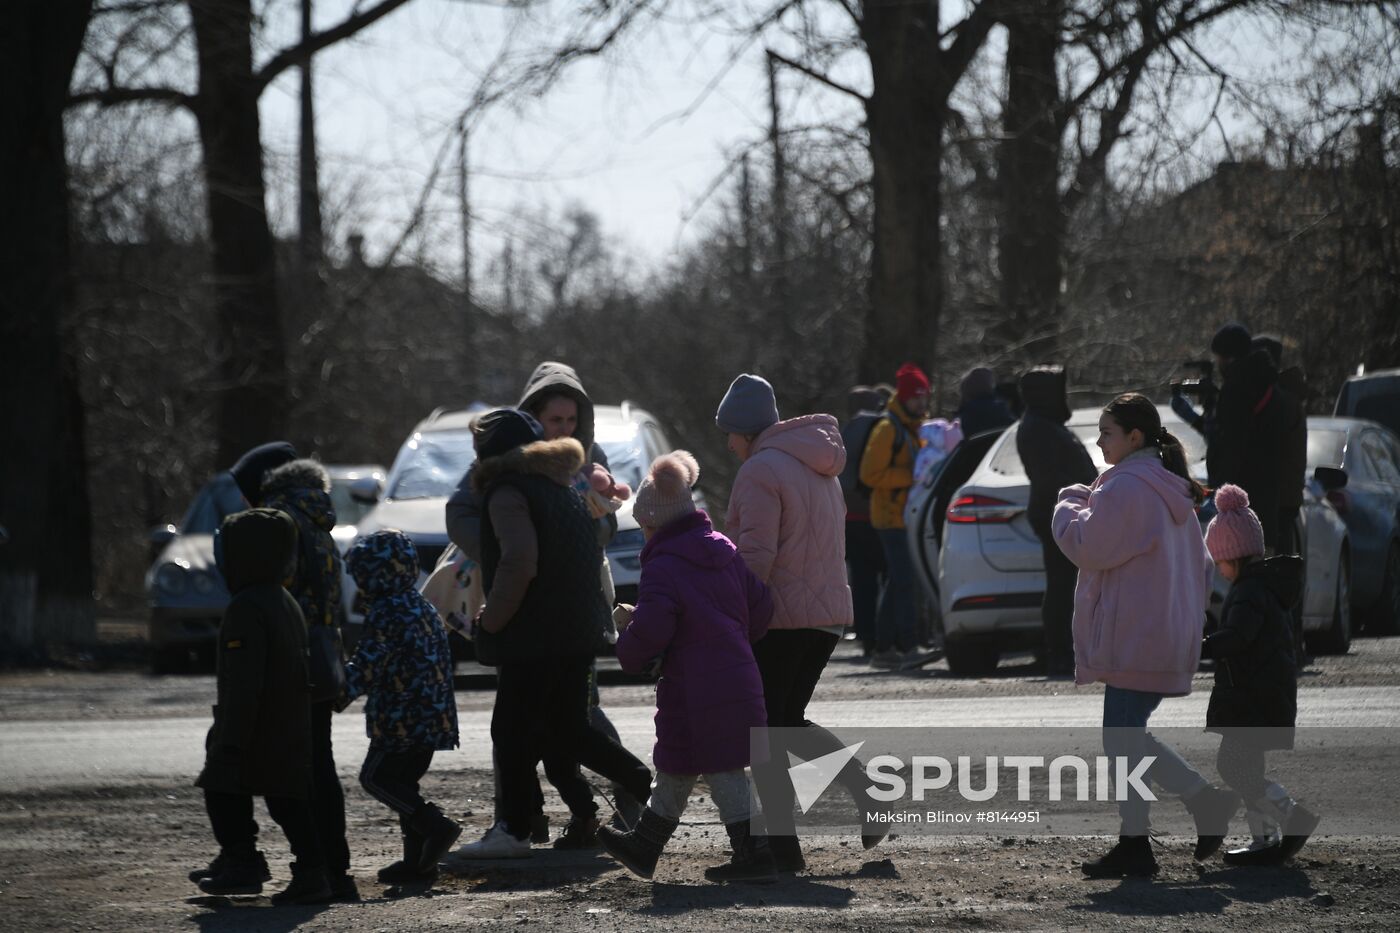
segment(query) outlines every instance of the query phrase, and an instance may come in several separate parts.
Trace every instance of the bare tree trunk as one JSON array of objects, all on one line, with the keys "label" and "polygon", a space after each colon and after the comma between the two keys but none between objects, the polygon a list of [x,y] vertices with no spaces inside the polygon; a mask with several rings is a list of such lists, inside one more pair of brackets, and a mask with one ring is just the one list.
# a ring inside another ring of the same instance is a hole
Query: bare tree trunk
[{"label": "bare tree trunk", "polygon": [[1022,364],[1048,360],[1055,346],[1054,332],[1058,325],[1064,221],[1058,188],[1060,152],[1060,136],[1056,118],[1059,94],[1056,61],[1062,0],[1020,0],[1005,11],[1002,18],[1008,30],[1007,69],[1008,91],[1003,116],[1004,137],[999,149],[998,184],[1001,204],[998,220],[998,267],[1003,315],[996,335],[1004,345],[1019,347],[1015,361]]},{"label": "bare tree trunk", "polygon": [[[300,248],[303,265],[309,270],[318,269],[324,257],[324,242],[316,140],[312,70],[312,59],[308,58],[300,67],[299,219]],[[301,0],[301,37],[303,42],[307,42],[312,34],[312,0]]]},{"label": "bare tree trunk", "polygon": [[204,153],[218,338],[214,349],[222,380],[217,403],[217,463],[225,467],[249,447],[279,437],[285,431],[288,385],[283,327],[276,289],[274,244],[267,219],[258,105],[259,88],[252,70],[250,0],[191,0],[190,7],[199,61],[199,96],[194,107]]},{"label": "bare tree trunk", "polygon": [[936,3],[871,2],[866,4],[861,29],[872,67],[873,89],[866,105],[872,167],[874,241],[870,292],[872,305],[858,377],[866,381],[890,379],[900,363],[911,359],[928,369],[935,357],[943,296],[940,225],[942,136],[946,114],[946,97],[939,89]]},{"label": "bare tree trunk", "polygon": [[6,446],[0,461],[0,524],[6,528],[9,543],[0,544],[0,657],[40,654],[48,644],[90,642],[94,636],[92,545],[82,405],[73,350],[65,344],[66,325],[73,299],[69,265],[69,212],[63,117],[72,73],[92,11],[92,0],[21,0],[9,7],[0,39],[0,161],[0,256],[4,284],[0,294],[0,432]]}]

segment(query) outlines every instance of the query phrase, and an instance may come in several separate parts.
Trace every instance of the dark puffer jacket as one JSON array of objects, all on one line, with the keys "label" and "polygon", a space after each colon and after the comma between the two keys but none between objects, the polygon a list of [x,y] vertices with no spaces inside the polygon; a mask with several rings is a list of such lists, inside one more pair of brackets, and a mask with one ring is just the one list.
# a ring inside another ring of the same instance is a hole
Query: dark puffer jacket
[{"label": "dark puffer jacket", "polygon": [[[1210,484],[1214,489],[1228,482],[1244,488],[1265,532],[1266,543],[1272,547],[1276,542],[1280,509],[1280,464],[1283,459],[1288,400],[1277,389],[1277,372],[1267,351],[1255,350],[1249,356],[1231,363],[1225,369],[1213,420],[1207,434],[1207,464]],[[1297,479],[1301,490],[1302,475]]]},{"label": "dark puffer jacket", "polygon": [[1030,483],[1028,521],[1041,540],[1051,539],[1051,518],[1060,489],[1077,484],[1091,485],[1099,473],[1080,439],[1065,426],[1070,416],[1066,388],[1066,374],[1061,367],[1041,367],[1027,372],[1021,377],[1020,386],[1026,410],[1017,428],[1016,447]]},{"label": "dark puffer jacket", "polygon": [[1303,588],[1303,560],[1295,556],[1279,556],[1246,564],[1224,601],[1220,627],[1203,641],[1202,656],[1216,661],[1215,681],[1207,712],[1207,731],[1223,732],[1233,729],[1248,729],[1244,736],[1254,744],[1267,748],[1292,748],[1297,688],[1290,609],[1299,601]]},{"label": "dark puffer jacket", "polygon": [[300,606],[308,625],[338,625],[342,608],[342,565],[340,553],[331,534],[337,520],[330,495],[330,479],[323,466],[314,460],[302,459],[290,462],[269,472],[262,484],[263,505],[286,513],[296,523],[299,543],[296,573],[288,588]]},{"label": "dark puffer jacket", "polygon": [[366,730],[372,744],[398,748],[453,749],[459,744],[458,722],[452,680],[452,660],[445,627],[436,611],[417,590],[418,558],[412,542],[397,530],[382,530],[361,539],[347,552],[348,570],[368,602],[365,631],[347,668],[345,703],[366,694]]},{"label": "dark puffer jacket", "polygon": [[306,798],[311,780],[311,722],[306,630],[299,606],[281,584],[290,574],[296,552],[296,527],[286,514],[268,509],[254,509],[229,516],[222,524],[223,555],[222,568],[232,596],[219,630],[217,694],[213,725],[206,740],[206,763],[195,784],[203,788],[230,793]]}]

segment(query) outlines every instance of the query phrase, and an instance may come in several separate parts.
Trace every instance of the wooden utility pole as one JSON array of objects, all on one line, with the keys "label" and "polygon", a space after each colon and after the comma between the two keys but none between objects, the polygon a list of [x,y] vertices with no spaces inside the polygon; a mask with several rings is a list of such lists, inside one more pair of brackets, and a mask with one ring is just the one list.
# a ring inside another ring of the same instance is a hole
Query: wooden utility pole
[{"label": "wooden utility pole", "polygon": [[[324,257],[324,248],[315,129],[312,58],[308,57],[300,66],[299,216],[300,251],[304,266],[309,269],[318,267]],[[312,0],[301,0],[301,42],[306,43],[312,35]]]},{"label": "wooden utility pole", "polygon": [[458,190],[462,247],[462,290],[464,312],[470,317],[472,313],[473,291],[471,238],[471,217],[469,191],[469,131],[464,120],[459,128],[460,140],[458,167]]}]

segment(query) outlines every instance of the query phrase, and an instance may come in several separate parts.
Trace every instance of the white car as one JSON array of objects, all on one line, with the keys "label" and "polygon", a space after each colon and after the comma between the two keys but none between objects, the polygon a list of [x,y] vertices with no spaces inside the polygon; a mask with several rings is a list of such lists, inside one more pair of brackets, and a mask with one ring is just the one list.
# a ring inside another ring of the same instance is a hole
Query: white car
[{"label": "white car", "polygon": [[[449,545],[445,516],[446,503],[475,458],[470,424],[490,408],[483,404],[464,410],[436,410],[414,428],[397,455],[376,504],[357,524],[359,537],[384,528],[397,528],[413,540],[419,556],[422,583]],[[621,406],[595,405],[595,440],[607,454],[614,477],[636,490],[653,458],[673,449],[653,415],[625,401]],[[619,601],[635,602],[643,537],[631,514],[632,499],[627,500],[617,514],[619,530],[607,550]],[[354,637],[363,617],[355,608],[355,584],[347,577],[345,583],[346,608]]]},{"label": "white car", "polygon": [[[1041,546],[1025,515],[1030,488],[1016,448],[1015,425],[1000,434],[986,434],[963,441],[926,480],[929,492],[908,527],[917,573],[940,614],[949,665],[954,674],[981,674],[993,670],[1004,651],[1039,649],[1042,638],[1040,607],[1045,586]],[[1306,575],[1302,612],[1304,629],[1314,651],[1345,653],[1351,630],[1346,527],[1326,498],[1327,490],[1346,480],[1339,470],[1318,470],[1314,476],[1298,478],[1306,484],[1302,517]],[[1158,407],[1165,427],[1184,442],[1193,474],[1205,479],[1204,440],[1165,406]],[[1107,468],[1095,443],[1100,407],[1075,410],[1067,426],[1079,437],[1100,471]],[[1207,611],[1213,622],[1229,585],[1217,575]],[[1203,524],[1214,514],[1209,502],[1200,509]]]}]

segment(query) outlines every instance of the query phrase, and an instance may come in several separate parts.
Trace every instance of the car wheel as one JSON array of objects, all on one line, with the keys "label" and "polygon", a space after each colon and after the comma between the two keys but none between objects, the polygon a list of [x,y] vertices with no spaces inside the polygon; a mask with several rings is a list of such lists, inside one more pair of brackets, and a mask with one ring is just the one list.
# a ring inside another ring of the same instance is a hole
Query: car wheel
[{"label": "car wheel", "polygon": [[1349,649],[1351,638],[1351,614],[1349,576],[1349,559],[1347,553],[1343,551],[1339,564],[1337,587],[1332,623],[1327,629],[1308,637],[1308,647],[1313,654],[1341,655],[1346,654]]},{"label": "car wheel", "polygon": [[947,642],[945,649],[950,671],[957,676],[979,676],[989,674],[996,670],[999,659],[999,650],[994,643],[987,641],[954,639]]},{"label": "car wheel", "polygon": [[1392,544],[1388,552],[1380,597],[1370,611],[1366,624],[1366,633],[1374,635],[1394,635],[1400,627],[1400,544]]}]

